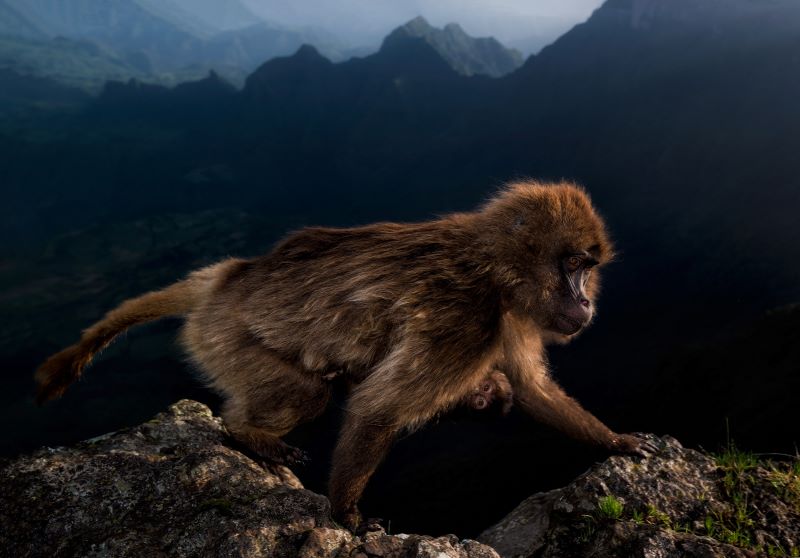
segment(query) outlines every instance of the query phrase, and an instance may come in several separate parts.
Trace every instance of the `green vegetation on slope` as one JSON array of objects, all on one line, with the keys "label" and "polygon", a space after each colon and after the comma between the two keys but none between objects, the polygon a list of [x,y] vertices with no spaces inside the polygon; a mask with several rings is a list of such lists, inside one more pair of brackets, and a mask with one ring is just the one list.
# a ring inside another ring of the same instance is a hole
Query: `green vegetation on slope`
[{"label": "green vegetation on slope", "polygon": [[10,69],[22,75],[48,77],[67,85],[91,91],[98,91],[106,80],[127,80],[134,77],[143,78],[146,73],[120,58],[110,51],[87,41],[78,41],[62,38],[46,41],[31,40],[18,38],[0,37],[0,68]]},{"label": "green vegetation on slope", "polygon": [[703,501],[697,503],[707,512],[704,518],[691,522],[675,522],[669,514],[650,504],[641,509],[626,509],[622,501],[613,495],[604,496],[598,499],[596,513],[582,517],[582,525],[578,531],[578,542],[586,545],[597,531],[597,523],[605,521],[630,521],[641,527],[647,525],[676,532],[709,537],[721,542],[771,557],[800,557],[800,543],[788,547],[772,540],[760,540],[755,528],[764,528],[765,518],[779,509],[786,509],[800,514],[800,457],[781,460],[760,459],[755,454],[738,449],[732,441],[722,451],[711,455],[719,469],[716,498],[724,505],[706,507]]}]

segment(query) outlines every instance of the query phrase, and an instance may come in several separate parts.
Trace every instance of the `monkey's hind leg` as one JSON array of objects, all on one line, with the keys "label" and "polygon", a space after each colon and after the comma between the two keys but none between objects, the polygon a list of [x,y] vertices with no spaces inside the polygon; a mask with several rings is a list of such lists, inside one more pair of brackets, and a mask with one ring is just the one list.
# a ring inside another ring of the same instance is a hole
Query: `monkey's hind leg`
[{"label": "monkey's hind leg", "polygon": [[329,487],[329,492],[334,518],[356,534],[364,530],[372,530],[364,521],[357,504],[370,478],[389,450],[400,428],[378,413],[361,415],[359,406],[351,403],[333,456],[333,464]]},{"label": "monkey's hind leg", "polygon": [[240,384],[226,387],[225,392],[228,397],[223,407],[222,416],[231,437],[271,464],[286,465],[302,464],[308,460],[306,453],[285,443],[281,438],[292,430],[297,424],[311,420],[323,412],[330,398],[331,386],[316,374],[302,370],[276,357],[266,349],[252,348],[261,352],[260,359],[247,359],[253,369],[249,371],[239,370],[237,376],[245,380]]}]

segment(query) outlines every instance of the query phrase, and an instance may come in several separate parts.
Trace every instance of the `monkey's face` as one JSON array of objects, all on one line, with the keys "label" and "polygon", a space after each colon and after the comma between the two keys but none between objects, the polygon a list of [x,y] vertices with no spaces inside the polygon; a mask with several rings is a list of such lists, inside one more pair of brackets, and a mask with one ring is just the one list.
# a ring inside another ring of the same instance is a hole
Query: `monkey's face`
[{"label": "monkey's face", "polygon": [[550,306],[550,316],[549,322],[545,327],[554,332],[568,336],[576,334],[590,323],[594,313],[593,295],[596,288],[596,280],[589,284],[592,277],[592,269],[600,262],[587,251],[582,251],[565,254],[558,262],[559,287],[558,293],[553,296]]},{"label": "monkey's face", "polygon": [[495,243],[502,273],[499,277],[508,285],[509,307],[530,317],[547,334],[548,340],[565,341],[585,328],[591,321],[595,311],[594,302],[599,288],[598,267],[611,259],[613,251],[603,222],[582,190],[569,185],[544,187],[535,184],[528,186],[518,184],[509,196],[506,204],[500,203],[495,206],[496,218],[503,223],[506,239]]},{"label": "monkey's face", "polygon": [[586,249],[575,248],[573,244],[554,253],[531,259],[528,265],[520,266],[519,274],[520,280],[514,285],[511,305],[533,319],[542,330],[553,334],[549,340],[556,341],[566,341],[590,324],[595,312],[595,299],[600,288],[599,271],[598,267],[602,262],[600,254],[595,246],[591,246]]},{"label": "monkey's face", "polygon": [[514,297],[517,307],[532,318],[543,330],[552,334],[549,340],[556,341],[566,341],[589,325],[594,315],[595,309],[594,301],[599,288],[598,266],[601,262],[596,254],[591,250],[583,250],[572,247],[562,251],[543,262],[533,264],[527,271],[527,277],[515,289]]}]

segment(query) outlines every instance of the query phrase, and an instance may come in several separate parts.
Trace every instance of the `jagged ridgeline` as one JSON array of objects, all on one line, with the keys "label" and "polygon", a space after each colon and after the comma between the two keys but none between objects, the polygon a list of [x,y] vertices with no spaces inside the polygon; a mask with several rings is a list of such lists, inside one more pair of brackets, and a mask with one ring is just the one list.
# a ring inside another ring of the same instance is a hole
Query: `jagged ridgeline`
[{"label": "jagged ridgeline", "polygon": [[[258,61],[235,88],[222,68],[174,87],[120,78],[92,96],[53,79],[3,71],[0,134],[0,286],[0,356],[7,380],[0,401],[6,428],[0,446],[6,455],[48,444],[67,443],[138,422],[180,397],[207,398],[171,347],[174,323],[131,334],[102,356],[93,374],[56,406],[40,411],[30,404],[31,372],[48,354],[74,341],[73,335],[123,299],[170,283],[188,271],[226,256],[260,254],[287,231],[309,224],[349,225],[389,219],[414,220],[476,206],[502,181],[523,176],[582,181],[608,223],[621,254],[606,274],[596,322],[569,350],[550,352],[556,378],[585,405],[620,430],[630,427],[674,435],[688,446],[716,447],[725,437],[725,417],[738,444],[753,451],[793,453],[800,437],[795,408],[800,385],[796,336],[800,326],[800,234],[797,216],[800,187],[800,80],[800,4],[792,0],[610,0],[579,26],[499,79],[455,69],[446,46],[435,47],[422,33],[397,32],[373,54],[336,63],[323,48],[292,44],[280,57]],[[401,442],[378,475],[369,502],[393,502],[395,524],[476,533],[501,517],[525,495],[566,482],[596,457],[564,445],[513,413],[502,423],[449,419]],[[320,468],[307,471],[305,485],[322,491],[334,415],[302,435]],[[113,66],[139,64],[104,46],[92,56]],[[0,1],[6,18],[45,3]],[[49,44],[30,26],[16,24],[30,44]],[[422,511],[412,495],[435,485]],[[86,45],[63,44],[62,57]]]},{"label": "jagged ridgeline", "polygon": [[463,75],[483,75],[497,77],[510,73],[523,64],[523,56],[519,51],[506,48],[494,38],[472,38],[456,23],[447,24],[442,30],[431,26],[423,17],[417,17],[394,31],[386,38],[385,43],[400,41],[408,37],[423,39],[427,43],[457,72]]},{"label": "jagged ridgeline", "polygon": [[[329,59],[337,61],[374,51],[374,47],[348,46],[347,42],[324,30],[308,27],[296,30],[259,17],[238,0],[189,2],[185,0],[115,0],[104,2],[85,2],[81,0],[0,0],[0,68],[13,70],[26,76],[57,79],[61,83],[97,92],[106,80],[125,80],[133,78],[167,85],[201,77],[212,69],[237,85],[260,64],[274,57],[291,54],[303,44],[312,44]],[[456,23],[437,30],[420,17],[396,29],[389,39],[397,35],[420,38],[432,45],[455,70],[466,75],[498,76],[511,72],[522,64],[522,54],[506,48],[493,38],[471,38]]]}]

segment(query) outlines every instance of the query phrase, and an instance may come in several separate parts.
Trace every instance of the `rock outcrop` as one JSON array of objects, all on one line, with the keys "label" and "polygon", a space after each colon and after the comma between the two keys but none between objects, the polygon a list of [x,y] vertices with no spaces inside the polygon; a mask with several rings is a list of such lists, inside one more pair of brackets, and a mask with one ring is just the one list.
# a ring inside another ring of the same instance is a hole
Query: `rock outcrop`
[{"label": "rock outcrop", "polygon": [[54,556],[132,557],[183,556],[328,558],[333,557],[387,557],[497,558],[497,553],[482,544],[452,536],[436,538],[414,535],[388,535],[380,531],[359,538],[332,522],[327,498],[304,489],[299,480],[284,466],[268,471],[241,453],[227,446],[224,427],[205,405],[184,399],[141,426],[88,440],[70,448],[47,449],[0,465],[0,555],[17,557]]},{"label": "rock outcrop", "polygon": [[648,458],[614,456],[596,466],[564,488],[534,495],[524,501],[503,520],[480,535],[478,540],[494,547],[503,557],[571,558],[616,556],[651,558],[777,556],[800,556],[800,466],[797,461],[778,463],[763,462],[733,446],[716,457],[682,447],[676,439],[651,437],[662,449]]},{"label": "rock outcrop", "polygon": [[479,537],[480,542],[450,536],[390,535],[380,530],[357,538],[330,518],[330,505],[326,497],[307,490],[287,467],[266,468],[230,446],[222,423],[205,405],[184,399],[141,426],[91,439],[69,448],[45,448],[31,455],[0,463],[0,556],[183,557],[412,558],[488,558],[509,557],[567,558],[620,556],[649,558],[696,557],[800,556],[800,462],[763,462],[733,446],[716,457],[682,447],[674,438],[651,438],[661,449],[650,457],[613,456],[563,488],[532,496]]}]

